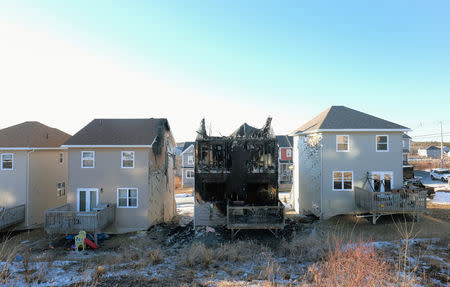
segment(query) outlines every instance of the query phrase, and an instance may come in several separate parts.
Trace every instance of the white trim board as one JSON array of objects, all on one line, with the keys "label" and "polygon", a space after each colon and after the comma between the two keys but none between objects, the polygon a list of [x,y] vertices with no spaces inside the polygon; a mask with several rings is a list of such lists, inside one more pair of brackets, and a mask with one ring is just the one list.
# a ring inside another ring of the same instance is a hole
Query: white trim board
[{"label": "white trim board", "polygon": [[150,148],[153,146],[151,145],[63,145],[60,147],[67,148]]},{"label": "white trim board", "polygon": [[0,147],[0,150],[61,150],[66,149],[61,146],[62,147]]},{"label": "white trim board", "polygon": [[316,133],[325,132],[374,132],[404,132],[411,131],[411,129],[316,129],[314,130],[302,132],[297,132],[291,135],[296,136],[304,134]]}]

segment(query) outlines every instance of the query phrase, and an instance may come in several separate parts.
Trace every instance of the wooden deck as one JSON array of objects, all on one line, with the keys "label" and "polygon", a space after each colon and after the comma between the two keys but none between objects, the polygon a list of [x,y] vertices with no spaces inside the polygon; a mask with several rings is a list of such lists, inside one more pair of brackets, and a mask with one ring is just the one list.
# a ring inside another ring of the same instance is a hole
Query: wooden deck
[{"label": "wooden deck", "polygon": [[276,230],[283,229],[285,224],[284,205],[279,201],[277,206],[239,206],[227,205],[227,228],[232,230],[232,235],[235,236],[234,230],[249,229],[263,229]]},{"label": "wooden deck", "polygon": [[48,234],[66,234],[77,233],[82,230],[92,233],[99,233],[106,227],[114,222],[115,214],[116,204],[106,204],[99,204],[95,211],[89,212],[80,212],[72,210],[71,205],[69,204],[65,204],[45,212],[45,229]]},{"label": "wooden deck", "polygon": [[376,219],[381,215],[389,214],[406,213],[416,214],[417,215],[426,211],[426,203],[427,193],[426,191],[392,192],[374,192],[355,187],[355,202],[357,207],[361,213],[371,213],[374,217],[374,224],[376,223]]},{"label": "wooden deck", "polygon": [[21,205],[19,205],[14,207],[8,208],[0,208],[0,230],[2,230],[6,228],[24,221],[25,219],[25,204]]}]

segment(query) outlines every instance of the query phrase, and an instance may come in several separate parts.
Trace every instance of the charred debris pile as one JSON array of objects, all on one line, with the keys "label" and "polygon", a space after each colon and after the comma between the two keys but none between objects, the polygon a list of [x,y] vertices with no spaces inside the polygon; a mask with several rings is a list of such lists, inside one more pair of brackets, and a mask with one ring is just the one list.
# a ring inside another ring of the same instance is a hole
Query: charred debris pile
[{"label": "charred debris pile", "polygon": [[[229,136],[208,136],[206,131],[204,118],[202,121],[195,144],[195,191],[197,200],[210,203],[225,217],[232,206],[261,207],[277,207],[281,205],[278,198],[278,144],[276,138],[271,130],[271,118],[268,118],[264,126],[260,130],[245,123]],[[245,217],[249,217],[256,211],[242,210],[239,214]],[[283,217],[284,223],[284,209],[277,213],[279,217]],[[228,213],[228,226],[230,229],[229,215]]]}]

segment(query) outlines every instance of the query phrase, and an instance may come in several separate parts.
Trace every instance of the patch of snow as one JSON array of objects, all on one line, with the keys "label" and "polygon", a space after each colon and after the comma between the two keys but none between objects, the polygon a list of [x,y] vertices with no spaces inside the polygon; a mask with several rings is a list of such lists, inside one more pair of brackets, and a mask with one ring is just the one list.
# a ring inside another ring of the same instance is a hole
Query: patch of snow
[{"label": "patch of snow", "polygon": [[181,194],[177,194],[176,193],[175,198],[192,197],[194,195],[187,193],[183,193]]},{"label": "patch of snow", "polygon": [[450,194],[449,192],[445,192],[437,191],[434,197],[430,202],[438,204],[450,204]]}]

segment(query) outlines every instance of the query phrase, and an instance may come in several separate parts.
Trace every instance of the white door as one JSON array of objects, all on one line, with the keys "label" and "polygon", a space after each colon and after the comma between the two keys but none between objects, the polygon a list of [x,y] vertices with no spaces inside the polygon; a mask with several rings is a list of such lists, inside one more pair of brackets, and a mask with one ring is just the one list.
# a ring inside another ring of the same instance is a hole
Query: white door
[{"label": "white door", "polygon": [[98,200],[98,189],[88,188],[80,188],[76,191],[78,191],[78,211],[84,212],[88,212],[93,211],[93,207],[94,208],[97,206]]},{"label": "white door", "polygon": [[380,172],[376,171],[378,172],[372,172],[372,187],[375,192],[387,192],[392,190],[393,186],[393,172]]}]

